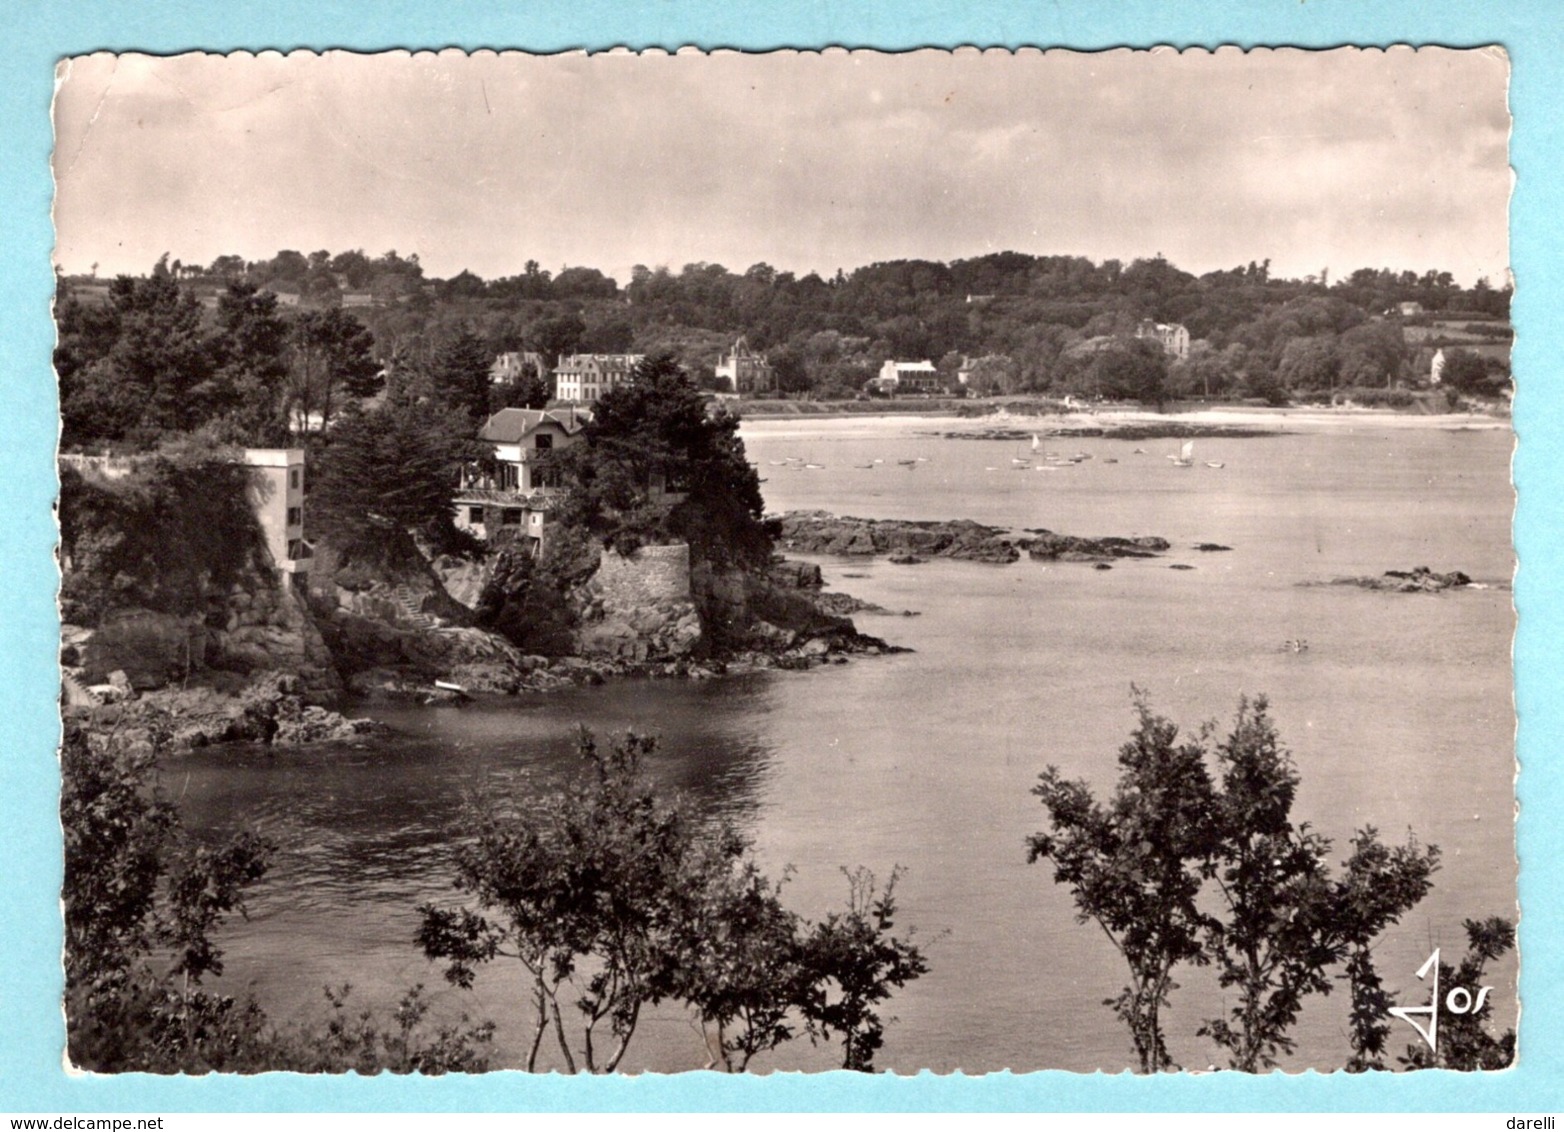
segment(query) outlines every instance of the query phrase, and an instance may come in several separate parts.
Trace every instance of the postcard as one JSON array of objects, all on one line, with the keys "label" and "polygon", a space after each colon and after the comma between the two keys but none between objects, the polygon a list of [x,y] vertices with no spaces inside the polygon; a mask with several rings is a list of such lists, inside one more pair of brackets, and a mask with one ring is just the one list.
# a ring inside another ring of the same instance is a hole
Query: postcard
[{"label": "postcard", "polygon": [[798,49],[67,51],[55,66],[52,117],[53,392],[57,395],[60,955],[53,1052],[66,1082],[194,1081],[237,1091],[286,1071],[327,1096],[352,1075],[461,1076],[461,1088],[595,1076],[715,1099],[731,1077],[786,1091],[809,1081],[949,1075],[1060,1082],[1097,1108],[1103,1074],[1197,1079],[1217,1108],[1238,1079],[1279,1086],[1307,1070],[1316,1105],[1462,1078],[1496,1103],[1532,1055],[1522,1016],[1524,828],[1518,852],[1517,539],[1529,375],[1516,346],[1510,44],[1465,46]]}]

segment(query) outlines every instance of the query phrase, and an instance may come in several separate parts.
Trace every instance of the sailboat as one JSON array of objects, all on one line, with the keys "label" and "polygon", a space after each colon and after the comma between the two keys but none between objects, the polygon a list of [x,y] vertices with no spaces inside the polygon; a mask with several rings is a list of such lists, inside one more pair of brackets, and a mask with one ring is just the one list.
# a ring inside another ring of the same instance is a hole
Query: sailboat
[{"label": "sailboat", "polygon": [[1193,461],[1194,441],[1191,439],[1184,442],[1178,455],[1169,454],[1167,458],[1177,467],[1193,467]]},{"label": "sailboat", "polygon": [[1031,456],[1018,456],[1011,459],[1012,466],[1019,470],[1028,467],[1040,446],[1040,441],[1036,434],[1033,434],[1031,441]]}]

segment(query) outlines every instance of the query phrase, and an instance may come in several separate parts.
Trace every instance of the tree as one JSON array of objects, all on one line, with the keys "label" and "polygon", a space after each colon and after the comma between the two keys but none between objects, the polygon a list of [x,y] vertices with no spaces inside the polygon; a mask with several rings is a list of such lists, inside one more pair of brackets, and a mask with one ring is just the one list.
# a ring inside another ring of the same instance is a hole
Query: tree
[{"label": "tree", "polygon": [[[1437,965],[1437,978],[1434,984],[1440,997],[1437,1036],[1437,1052],[1420,1045],[1409,1046],[1401,1062],[1411,1069],[1442,1068],[1461,1071],[1506,1069],[1514,1062],[1516,1034],[1512,1028],[1496,1036],[1490,1029],[1492,1004],[1480,991],[1488,964],[1508,953],[1515,946],[1514,922],[1496,916],[1480,921],[1468,919],[1462,923],[1468,939],[1468,952],[1454,968],[1441,960]],[[1451,997],[1464,989],[1466,998],[1457,1002],[1468,1009],[1451,1010]]]},{"label": "tree", "polygon": [[1440,376],[1441,383],[1466,395],[1486,397],[1501,396],[1509,384],[1508,368],[1500,364],[1492,364],[1489,359],[1474,351],[1458,349],[1451,349],[1446,352],[1445,364]]},{"label": "tree", "polygon": [[533,1023],[524,1068],[534,1072],[549,1033],[568,1072],[613,1072],[622,1062],[645,1007],[670,1000],[692,1008],[708,1040],[712,1065],[743,1072],[760,1055],[796,1037],[800,1024],[815,1038],[842,1037],[845,1067],[868,1071],[885,1032],[879,1008],[892,992],[928,970],[921,953],[908,939],[892,936],[896,871],[882,892],[865,869],[851,872],[849,909],[812,925],[781,905],[781,887],[759,873],[746,842],[724,823],[701,823],[683,807],[658,799],[641,770],[656,741],[630,733],[605,751],[583,729],[578,744],[583,773],[558,794],[510,815],[480,799],[467,822],[471,835],[457,850],[455,886],[469,898],[458,907],[421,906],[418,941],[430,958],[445,960],[448,981],[471,987],[480,966],[498,958],[515,959],[524,970]]},{"label": "tree", "polygon": [[[1219,985],[1236,991],[1236,1001],[1224,1016],[1207,1019],[1198,1031],[1224,1047],[1232,1068],[1252,1072],[1273,1067],[1295,1046],[1288,1034],[1307,995],[1330,993],[1332,970],[1342,965],[1352,986],[1353,1069],[1371,1067],[1383,1051],[1388,1005],[1369,958],[1374,939],[1426,895],[1439,858],[1435,847],[1383,845],[1372,827],[1359,831],[1341,877],[1330,877],[1330,842],[1289,817],[1300,779],[1261,698],[1241,701],[1232,730],[1213,746],[1214,725],[1206,724],[1195,738],[1179,744],[1175,726],[1137,700],[1141,726],[1119,757],[1125,772],[1107,806],[1097,803],[1084,783],[1065,783],[1051,767],[1035,790],[1048,806],[1054,829],[1032,839],[1031,857],[1053,859],[1056,881],[1071,884],[1080,919],[1097,921],[1130,964],[1133,982],[1113,1005],[1130,1027],[1144,1073],[1172,1066],[1161,1037],[1158,1009],[1166,1004],[1172,966],[1178,962],[1215,965]],[[1205,880],[1215,881],[1215,904],[1199,900]],[[1205,769],[1213,761],[1219,771],[1214,781]]]},{"label": "tree", "polygon": [[1289,754],[1281,745],[1269,717],[1264,696],[1251,705],[1241,698],[1233,730],[1216,751],[1222,777],[1215,815],[1220,832],[1214,877],[1226,916],[1209,924],[1206,935],[1220,985],[1237,990],[1238,1000],[1226,1016],[1207,1020],[1199,1032],[1212,1037],[1229,1053],[1231,1068],[1252,1072],[1277,1065],[1277,1056],[1294,1048],[1287,1031],[1297,1019],[1304,996],[1331,990],[1327,968],[1338,959],[1336,934],[1330,928],[1332,890],[1328,880],[1329,840],[1291,822],[1290,813],[1300,779]]},{"label": "tree", "polygon": [[64,440],[69,445],[124,438],[152,441],[164,431],[190,429],[201,423],[201,402],[193,393],[209,378],[211,364],[198,301],[178,287],[164,255],[147,278],[118,277],[109,285],[108,310],[91,311],[69,296],[62,306],[60,343],[55,355],[60,374]]},{"label": "tree", "polygon": [[971,363],[968,388],[979,395],[1007,394],[1016,392],[1018,385],[1017,366],[1009,355],[984,355]]},{"label": "tree", "polygon": [[430,382],[434,396],[451,409],[465,413],[476,427],[486,420],[490,411],[490,376],[494,355],[488,344],[465,324],[436,348],[430,366]]},{"label": "tree", "polygon": [[1159,342],[1150,339],[1122,338],[1095,355],[1090,367],[1091,378],[1102,396],[1113,399],[1133,400],[1161,407],[1166,400],[1167,356]]},{"label": "tree", "polygon": [[1353,1052],[1346,1067],[1350,1072],[1384,1068],[1383,1057],[1389,1039],[1391,998],[1384,989],[1372,959],[1375,937],[1429,891],[1432,874],[1438,867],[1439,852],[1436,846],[1421,847],[1410,835],[1404,844],[1390,847],[1380,842],[1377,831],[1371,826],[1359,831],[1353,839],[1353,852],[1346,863],[1344,875],[1335,882],[1332,903],[1339,911],[1339,933],[1346,956],[1345,975],[1350,992],[1349,1038]]},{"label": "tree", "polygon": [[[762,520],[764,506],[755,469],[747,462],[735,416],[708,412],[707,403],[668,354],[650,356],[635,367],[629,381],[610,390],[598,402],[579,442],[558,452],[551,462],[561,472],[569,490],[560,514],[563,522],[585,528],[612,544],[628,550],[645,541],[673,538],[688,542],[695,561],[762,565],[769,561],[773,538]],[[659,484],[684,496],[671,505],[655,491]]]},{"label": "tree", "polygon": [[1080,922],[1095,921],[1130,967],[1130,982],[1116,999],[1106,1000],[1129,1028],[1141,1072],[1150,1073],[1173,1067],[1159,1015],[1175,985],[1171,974],[1178,964],[1207,962],[1202,937],[1210,922],[1196,904],[1204,875],[1217,844],[1213,782],[1205,764],[1203,737],[1179,742],[1176,725],[1152,712],[1145,697],[1136,691],[1139,726],[1118,756],[1122,771],[1116,790],[1105,804],[1097,802],[1086,782],[1064,780],[1057,767],[1049,767],[1033,790],[1048,811],[1052,828],[1028,838],[1028,860],[1053,862],[1055,882],[1070,885]]},{"label": "tree", "polygon": [[720,1064],[727,1072],[745,1072],[755,1056],[774,1049],[796,1036],[793,1015],[797,1004],[807,1000],[813,986],[801,919],[781,904],[781,883],[772,884],[754,864],[718,838],[696,861],[685,888],[688,912],[680,918],[677,995],[695,1009],[712,1056],[708,1069]]},{"label": "tree", "polygon": [[327,428],[343,397],[366,398],[381,388],[380,367],[372,355],[373,336],[355,317],[339,308],[302,311],[293,319],[289,344],[289,373],[285,391],[290,417],[301,430],[310,428],[318,418],[320,429]]},{"label": "tree", "polygon": [[1282,352],[1276,375],[1286,388],[1296,391],[1335,390],[1340,368],[1335,336],[1328,334],[1309,337],[1297,337],[1288,340]]},{"label": "tree", "polygon": [[526,336],[530,348],[542,356],[546,365],[552,366],[557,364],[562,356],[576,353],[587,328],[580,316],[574,313],[566,314],[545,318],[534,324]]},{"label": "tree", "polygon": [[885,1024],[877,1009],[894,988],[900,988],[928,971],[926,960],[910,939],[891,936],[895,914],[894,889],[901,872],[894,869],[883,890],[878,889],[873,873],[863,868],[845,872],[850,886],[847,912],[831,914],[813,929],[804,946],[808,993],[803,1012],[813,1032],[826,1039],[839,1034],[843,1043],[843,1069],[865,1072],[873,1071],[873,1057],[883,1044]]},{"label": "tree", "polygon": [[431,404],[401,404],[349,413],[339,421],[315,461],[310,500],[313,519],[321,533],[343,551],[346,558],[382,559],[394,551],[406,531],[419,530],[442,544],[449,542],[453,525],[451,499],[461,466],[480,457],[466,418]]},{"label": "tree", "polygon": [[[483,807],[475,814],[474,838],[456,850],[456,887],[471,896],[478,909],[422,906],[418,941],[429,957],[448,960],[447,978],[458,986],[472,986],[476,966],[499,956],[517,959],[526,972],[535,1017],[525,1068],[534,1072],[545,1033],[551,1028],[567,1071],[614,1072],[624,1056],[644,1008],[670,996],[678,984],[677,919],[700,847],[694,826],[679,810],[659,804],[640,774],[641,760],[655,748],[654,740],[630,734],[605,751],[583,730],[578,749],[588,772],[545,807],[510,818]],[[577,1008],[578,1036],[574,1043],[568,1035],[564,1004]],[[598,1047],[606,1029],[608,1048]]]},{"label": "tree", "polygon": [[1381,319],[1362,323],[1346,331],[1339,340],[1339,377],[1344,384],[1361,387],[1390,387],[1400,375],[1406,359],[1406,349],[1402,325],[1398,321]]},{"label": "tree", "polygon": [[1394,850],[1381,845],[1373,829],[1359,831],[1344,876],[1333,881],[1328,866],[1331,842],[1289,818],[1300,778],[1268,715],[1266,699],[1262,696],[1251,703],[1241,699],[1233,729],[1215,751],[1222,777],[1217,809],[1221,835],[1214,874],[1225,915],[1211,924],[1207,943],[1222,986],[1236,988],[1238,1001],[1225,1018],[1209,1019],[1199,1032],[1214,1038],[1228,1052],[1232,1068],[1252,1072],[1273,1067],[1295,1047],[1287,1032],[1295,1024],[1305,996],[1331,992],[1330,972],[1398,920],[1428,893],[1439,856],[1436,847],[1422,848],[1411,842]]},{"label": "tree", "polygon": [[61,750],[66,998],[68,1047],[72,1064],[91,1070],[195,1071],[221,1067],[233,1048],[255,1032],[254,1012],[237,1008],[233,1000],[201,991],[202,979],[223,972],[222,955],[211,935],[231,912],[244,913],[243,893],[264,875],[273,846],[253,834],[241,834],[218,847],[200,846],[184,833],[172,804],[158,794],[154,779],[159,748],[170,730],[167,719],[153,718],[146,743],[133,744],[115,734],[94,736],[75,726],[67,729]]},{"label": "tree", "polygon": [[287,441],[287,424],[283,409],[283,390],[287,375],[288,325],[279,314],[276,294],[261,291],[252,283],[236,279],[218,296],[216,332],[210,341],[214,371],[211,381],[197,389],[223,440],[251,446],[278,445]]},{"label": "tree", "polygon": [[517,407],[540,409],[546,407],[551,398],[550,382],[546,373],[540,373],[537,366],[529,362],[525,364],[518,380],[491,386],[489,406],[492,413],[502,408]]}]

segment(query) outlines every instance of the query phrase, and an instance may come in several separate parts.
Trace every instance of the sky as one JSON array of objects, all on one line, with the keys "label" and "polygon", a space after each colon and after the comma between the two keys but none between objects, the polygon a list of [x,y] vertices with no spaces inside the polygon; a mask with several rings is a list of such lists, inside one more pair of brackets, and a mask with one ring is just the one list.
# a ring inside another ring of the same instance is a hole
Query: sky
[{"label": "sky", "polygon": [[529,259],[556,273],[566,265],[596,267],[627,283],[632,266],[719,263],[738,273],[759,262],[803,275],[904,257],[949,261],[1003,250],[1129,260],[1159,255],[1196,274],[1269,258],[1274,276],[1343,275],[1358,267],[1451,271],[1459,282],[1504,282],[1509,263],[1508,61],[1500,49],[1025,52],[1021,51],[531,55],[516,53],[91,55],[60,64],[55,108],[56,261],[66,273],[145,274],[160,255],[206,265],[222,253],[267,259],[280,249],[417,253],[428,276],[520,274]]}]

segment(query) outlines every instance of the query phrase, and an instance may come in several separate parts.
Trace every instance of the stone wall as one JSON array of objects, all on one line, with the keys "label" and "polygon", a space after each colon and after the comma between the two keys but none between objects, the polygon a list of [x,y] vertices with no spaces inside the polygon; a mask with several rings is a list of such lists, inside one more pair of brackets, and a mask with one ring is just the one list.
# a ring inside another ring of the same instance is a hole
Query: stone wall
[{"label": "stone wall", "polygon": [[576,595],[581,607],[575,645],[583,656],[605,656],[637,662],[673,660],[691,655],[701,643],[700,619],[691,597],[689,547],[683,543],[669,546],[646,546],[630,556],[605,551],[596,572]]},{"label": "stone wall", "polygon": [[592,582],[605,610],[628,612],[662,603],[690,600],[690,566],[689,547],[683,543],[665,546],[644,546],[629,557],[610,551],[604,553]]}]

